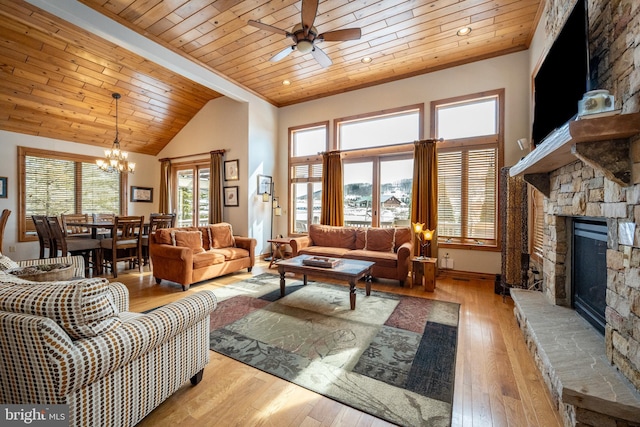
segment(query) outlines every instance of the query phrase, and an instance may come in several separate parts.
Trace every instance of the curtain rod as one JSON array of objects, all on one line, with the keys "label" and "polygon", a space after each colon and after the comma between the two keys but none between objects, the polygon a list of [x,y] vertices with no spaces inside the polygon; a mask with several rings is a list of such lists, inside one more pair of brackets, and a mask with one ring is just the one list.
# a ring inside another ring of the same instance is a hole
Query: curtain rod
[{"label": "curtain rod", "polygon": [[170,157],[159,159],[160,162],[168,160],[174,160],[191,157],[196,157],[208,155],[216,153],[224,154],[225,150],[223,149],[219,149],[221,150],[215,150],[208,152],[194,154],[178,156],[174,157]]},{"label": "curtain rod", "polygon": [[445,138],[440,138],[436,139],[432,138],[430,139],[426,139],[416,140],[409,142],[379,146],[371,147],[350,149],[344,150],[331,150],[317,153],[319,156],[325,153],[334,154],[332,153],[346,154],[352,152],[356,152],[361,151],[367,149],[391,149],[398,146],[407,145],[412,145],[418,142],[443,142]]}]

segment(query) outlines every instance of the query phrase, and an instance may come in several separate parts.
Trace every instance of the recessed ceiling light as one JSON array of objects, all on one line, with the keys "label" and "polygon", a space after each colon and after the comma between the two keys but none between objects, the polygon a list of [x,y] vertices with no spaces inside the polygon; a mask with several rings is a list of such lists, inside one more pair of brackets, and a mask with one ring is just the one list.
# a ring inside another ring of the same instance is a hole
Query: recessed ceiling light
[{"label": "recessed ceiling light", "polygon": [[281,83],[286,86],[287,86],[291,84],[291,82],[289,80],[285,80]]},{"label": "recessed ceiling light", "polygon": [[370,57],[363,57],[361,60],[362,63],[370,63],[372,62],[372,58]]},{"label": "recessed ceiling light", "polygon": [[457,35],[460,36],[464,36],[468,35],[471,31],[472,29],[469,27],[463,27],[457,31]]}]

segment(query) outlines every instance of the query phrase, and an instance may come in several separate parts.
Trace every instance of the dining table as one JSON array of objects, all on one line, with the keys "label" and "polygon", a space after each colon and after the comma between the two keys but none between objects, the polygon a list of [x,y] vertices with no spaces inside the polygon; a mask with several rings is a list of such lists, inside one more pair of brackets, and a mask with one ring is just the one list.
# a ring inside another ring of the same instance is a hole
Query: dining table
[{"label": "dining table", "polygon": [[[87,222],[75,221],[66,222],[67,226],[84,227],[90,229],[91,233],[91,238],[95,239],[98,238],[108,238],[112,236],[115,223],[111,222],[97,222],[91,221]],[[145,222],[143,225],[143,235],[148,233],[149,222]]]}]

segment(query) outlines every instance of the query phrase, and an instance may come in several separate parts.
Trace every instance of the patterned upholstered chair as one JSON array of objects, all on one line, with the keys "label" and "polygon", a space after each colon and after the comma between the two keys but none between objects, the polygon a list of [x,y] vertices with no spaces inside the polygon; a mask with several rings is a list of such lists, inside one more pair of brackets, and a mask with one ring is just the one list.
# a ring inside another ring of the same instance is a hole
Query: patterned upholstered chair
[{"label": "patterned upholstered chair", "polygon": [[[190,379],[194,385],[200,381],[203,370],[209,360],[209,316],[216,306],[215,295],[210,291],[202,291],[144,314],[128,312],[128,290],[123,284],[98,278],[61,282],[28,282],[0,271],[0,359],[4,361],[0,366],[0,404],[69,404],[69,426],[133,426]],[[83,272],[83,264],[78,271]]]}]

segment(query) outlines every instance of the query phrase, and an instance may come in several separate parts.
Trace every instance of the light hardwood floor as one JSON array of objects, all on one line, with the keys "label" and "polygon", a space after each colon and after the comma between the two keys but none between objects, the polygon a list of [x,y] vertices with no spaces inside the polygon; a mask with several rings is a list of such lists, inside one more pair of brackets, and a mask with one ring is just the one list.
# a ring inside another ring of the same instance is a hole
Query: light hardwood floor
[{"label": "light hardwood floor", "polygon": [[[452,426],[561,426],[562,422],[539,373],[535,366],[516,323],[510,298],[504,300],[493,292],[493,281],[451,275],[441,276],[437,280],[437,287],[434,293],[425,292],[420,288],[400,288],[395,281],[379,281],[373,283],[373,289],[425,298],[461,303]],[[203,381],[194,387],[187,383],[143,420],[138,426],[329,426],[372,427],[393,425],[386,422],[211,351],[211,361],[205,369]],[[230,283],[267,271],[268,263],[260,262],[251,273],[241,272],[194,286],[184,293],[179,285],[166,283],[157,286],[148,268],[141,274],[135,270],[119,271],[118,280],[130,289],[130,310],[139,312],[160,306],[202,289],[215,289]],[[364,298],[364,292],[359,287],[358,298]],[[349,300],[345,292],[345,304]]]}]

